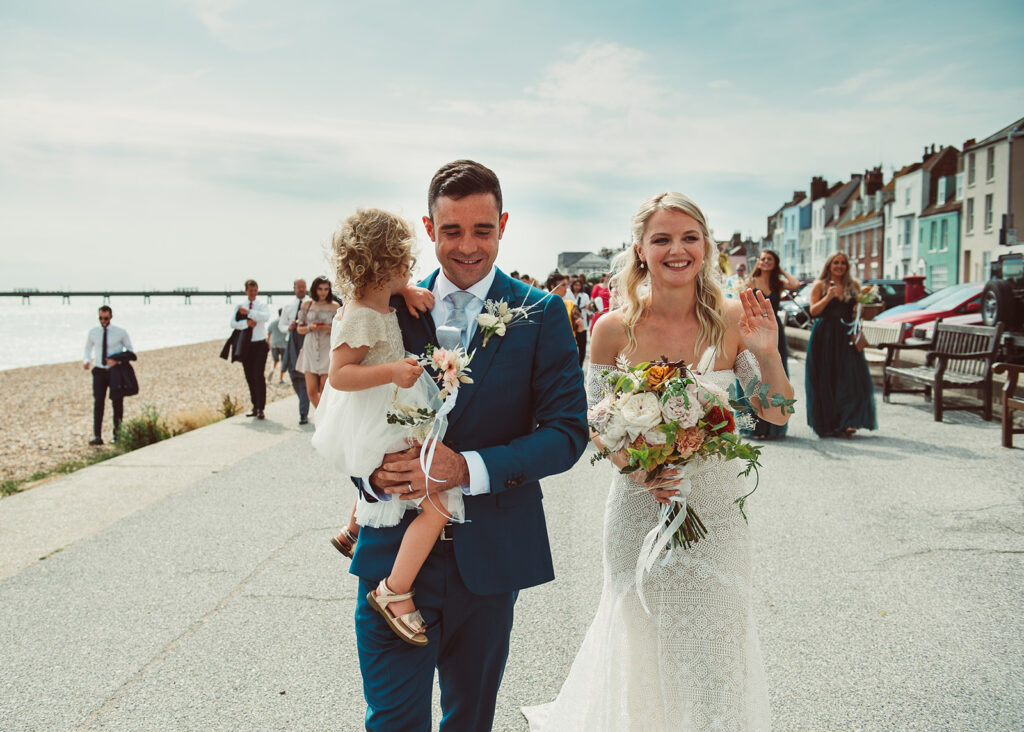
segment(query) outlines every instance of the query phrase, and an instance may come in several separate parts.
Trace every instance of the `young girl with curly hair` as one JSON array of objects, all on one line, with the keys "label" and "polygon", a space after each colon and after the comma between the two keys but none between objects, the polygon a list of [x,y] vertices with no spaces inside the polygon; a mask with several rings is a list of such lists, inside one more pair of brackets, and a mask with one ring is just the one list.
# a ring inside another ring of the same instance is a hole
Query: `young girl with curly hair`
[{"label": "young girl with curly hair", "polygon": [[[332,243],[339,287],[346,303],[335,319],[331,335],[331,358],[328,382],[316,412],[316,430],[312,445],[343,473],[367,481],[385,454],[402,450],[417,441],[409,427],[388,423],[387,414],[398,406],[440,408],[439,388],[413,357],[406,356],[397,316],[388,303],[393,295],[402,295],[410,312],[416,315],[433,307],[433,296],[428,290],[410,285],[409,276],[414,263],[412,227],[401,218],[380,209],[361,209],[347,219],[334,236]],[[398,525],[407,509],[421,512],[406,528],[391,574],[367,597],[371,605],[382,615],[396,635],[412,645],[426,645],[425,624],[412,599],[414,580],[448,520],[462,521],[464,510],[461,490],[456,487],[429,500],[381,500],[370,503],[360,496],[347,526],[332,542],[340,552],[351,558],[360,525],[378,528]]]}]

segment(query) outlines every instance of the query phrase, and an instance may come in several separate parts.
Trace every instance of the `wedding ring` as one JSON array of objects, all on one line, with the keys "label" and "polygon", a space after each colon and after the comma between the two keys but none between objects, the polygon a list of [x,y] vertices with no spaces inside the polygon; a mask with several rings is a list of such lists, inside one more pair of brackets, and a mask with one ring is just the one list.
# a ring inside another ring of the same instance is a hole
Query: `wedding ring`
[{"label": "wedding ring", "polygon": [[765,312],[762,312],[763,317],[767,318],[770,317],[769,313]]},{"label": "wedding ring", "polygon": [[408,485],[407,483],[407,491],[405,492],[409,493],[413,492],[413,489],[410,482]]}]

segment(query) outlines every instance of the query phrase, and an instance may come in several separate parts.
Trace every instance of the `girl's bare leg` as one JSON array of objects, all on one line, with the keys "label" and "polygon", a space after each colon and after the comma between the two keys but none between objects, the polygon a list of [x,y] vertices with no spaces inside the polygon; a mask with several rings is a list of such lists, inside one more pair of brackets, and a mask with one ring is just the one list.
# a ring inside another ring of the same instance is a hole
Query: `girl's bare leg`
[{"label": "girl's bare leg", "polygon": [[316,374],[306,373],[305,379],[308,397],[313,405],[314,409],[318,406],[320,399],[320,376]]},{"label": "girl's bare leg", "polygon": [[[413,586],[416,577],[448,520],[449,516],[437,508],[428,500],[424,500],[421,505],[421,512],[406,529],[391,573],[387,580],[387,586],[395,593],[401,594],[409,591]],[[388,605],[395,615],[401,615],[412,612],[416,609],[412,599]],[[431,496],[433,502],[439,502],[438,496]]]}]

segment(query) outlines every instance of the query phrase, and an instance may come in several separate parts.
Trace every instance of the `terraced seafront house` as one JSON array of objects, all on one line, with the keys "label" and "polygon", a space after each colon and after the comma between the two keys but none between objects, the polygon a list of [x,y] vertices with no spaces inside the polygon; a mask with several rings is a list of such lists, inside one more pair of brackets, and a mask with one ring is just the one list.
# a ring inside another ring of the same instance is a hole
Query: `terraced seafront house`
[{"label": "terraced seafront house", "polygon": [[960,258],[960,234],[963,187],[963,171],[955,175],[942,177],[937,182],[936,201],[921,213],[919,220],[918,247],[917,256],[920,274],[925,275],[925,285],[933,291],[960,282],[959,262]]}]

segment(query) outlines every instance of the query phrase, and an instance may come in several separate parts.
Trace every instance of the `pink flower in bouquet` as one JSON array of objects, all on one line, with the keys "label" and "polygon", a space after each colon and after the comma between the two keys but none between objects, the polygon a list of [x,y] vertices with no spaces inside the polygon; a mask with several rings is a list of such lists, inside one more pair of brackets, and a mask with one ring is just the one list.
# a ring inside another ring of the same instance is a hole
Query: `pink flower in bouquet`
[{"label": "pink flower in bouquet", "polygon": [[695,426],[702,415],[704,411],[699,402],[695,393],[691,393],[688,385],[686,395],[670,396],[661,404],[661,413],[666,421],[678,421],[681,427],[686,428]]},{"label": "pink flower in bouquet", "polygon": [[588,410],[588,423],[594,430],[600,433],[604,431],[611,421],[612,417],[612,411],[611,407],[613,399],[612,395],[603,399]]},{"label": "pink flower in bouquet", "polygon": [[695,426],[677,431],[675,446],[681,457],[688,458],[701,447],[705,439],[706,435],[705,431]]},{"label": "pink flower in bouquet", "polygon": [[451,371],[454,367],[455,363],[455,355],[452,351],[445,349],[434,349],[430,356],[435,369],[439,372],[443,373]]}]

